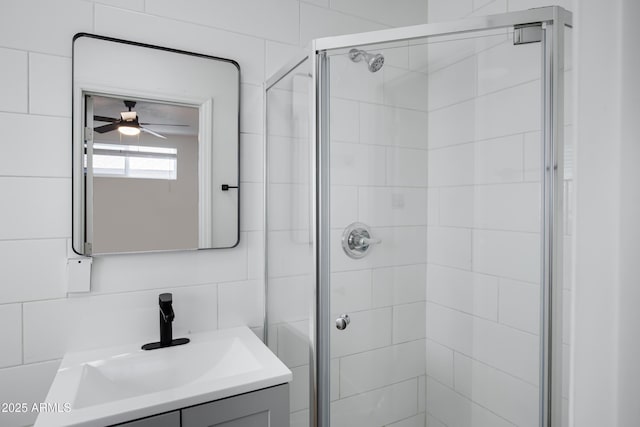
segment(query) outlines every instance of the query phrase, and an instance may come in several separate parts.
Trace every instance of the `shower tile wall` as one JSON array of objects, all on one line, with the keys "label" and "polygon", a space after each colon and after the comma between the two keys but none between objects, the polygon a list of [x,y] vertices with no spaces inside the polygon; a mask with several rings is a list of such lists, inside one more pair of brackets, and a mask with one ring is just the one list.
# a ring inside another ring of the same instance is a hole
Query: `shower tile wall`
[{"label": "shower tile wall", "polygon": [[[427,357],[426,408],[431,416],[447,426],[536,426],[538,422],[538,390],[540,221],[539,150],[540,108],[540,44],[513,46],[511,36],[504,33],[483,38],[441,43],[442,47],[426,50],[429,76],[429,192],[430,207],[427,260],[427,344],[435,352]],[[447,47],[457,54],[449,61],[440,52]]]},{"label": "shower tile wall", "polygon": [[[342,426],[425,425],[425,362],[428,351],[425,340],[425,293],[427,246],[427,73],[411,70],[408,45],[366,47],[368,51],[385,54],[385,65],[379,72],[371,73],[364,64],[351,62],[346,55],[331,56],[331,63],[331,304],[332,318],[348,312],[352,323],[343,331],[331,328],[332,387],[331,426]],[[383,240],[365,258],[354,260],[346,256],[341,247],[341,235],[346,226],[355,220],[371,226],[373,235]]]},{"label": "shower tile wall", "polygon": [[[538,397],[539,300],[540,118],[540,60],[539,45],[513,46],[510,36],[502,35],[479,41],[454,41],[428,46],[424,51],[429,77],[429,194],[427,292],[427,376],[426,385],[428,426],[537,426]],[[499,0],[485,2],[430,0],[430,22],[532,7],[528,2]],[[571,256],[571,149],[569,144],[566,155],[565,285],[563,387],[566,426],[566,401],[568,386],[568,310]],[[570,121],[571,111],[567,104],[565,120]],[[566,139],[571,140],[569,125]]]}]

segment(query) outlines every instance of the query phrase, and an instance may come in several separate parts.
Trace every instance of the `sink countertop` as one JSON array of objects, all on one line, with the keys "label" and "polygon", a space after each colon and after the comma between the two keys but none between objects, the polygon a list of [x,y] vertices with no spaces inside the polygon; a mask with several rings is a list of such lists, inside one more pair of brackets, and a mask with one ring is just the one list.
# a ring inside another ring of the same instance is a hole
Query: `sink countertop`
[{"label": "sink countertop", "polygon": [[50,412],[40,412],[34,427],[79,426],[102,426],[126,422],[289,382],[292,378],[292,373],[248,327],[234,328],[187,335],[191,342],[185,345],[147,351],[141,350],[141,343],[95,350],[68,353],[63,359],[46,399]]}]

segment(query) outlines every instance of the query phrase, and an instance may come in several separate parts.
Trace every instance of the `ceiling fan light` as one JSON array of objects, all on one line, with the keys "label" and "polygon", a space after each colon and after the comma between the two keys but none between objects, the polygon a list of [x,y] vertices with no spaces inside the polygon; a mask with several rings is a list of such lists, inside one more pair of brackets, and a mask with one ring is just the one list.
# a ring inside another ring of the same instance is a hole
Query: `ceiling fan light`
[{"label": "ceiling fan light", "polygon": [[140,134],[140,130],[137,126],[121,125],[118,127],[118,131],[123,134],[129,136],[134,136]]}]

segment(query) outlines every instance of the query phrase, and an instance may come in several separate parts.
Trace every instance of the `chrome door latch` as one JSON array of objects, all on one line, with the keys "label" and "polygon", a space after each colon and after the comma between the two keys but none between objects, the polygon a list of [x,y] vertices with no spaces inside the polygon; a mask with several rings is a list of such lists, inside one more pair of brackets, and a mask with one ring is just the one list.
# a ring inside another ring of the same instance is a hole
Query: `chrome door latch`
[{"label": "chrome door latch", "polygon": [[350,323],[350,317],[346,314],[341,314],[336,320],[336,328],[339,330],[344,330]]}]

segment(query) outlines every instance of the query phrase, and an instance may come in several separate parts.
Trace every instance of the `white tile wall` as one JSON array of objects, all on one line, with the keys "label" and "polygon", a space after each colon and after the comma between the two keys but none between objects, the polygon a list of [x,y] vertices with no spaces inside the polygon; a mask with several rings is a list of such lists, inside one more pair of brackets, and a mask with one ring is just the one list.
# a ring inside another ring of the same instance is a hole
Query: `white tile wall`
[{"label": "white tile wall", "polygon": [[426,337],[456,351],[485,363],[526,381],[532,384],[537,384],[538,378],[538,350],[539,338],[535,335],[487,320],[427,302],[427,326]]},{"label": "white tile wall", "polygon": [[428,75],[429,90],[428,101],[429,110],[433,110],[474,98],[476,95],[476,57],[470,57],[443,69],[433,72]]},{"label": "white tile wall", "polygon": [[279,255],[270,257],[269,272],[270,277],[298,276],[308,274],[312,265],[311,262],[312,247],[309,241],[309,234],[307,230],[300,231],[287,231],[269,232],[267,252]]},{"label": "white tile wall", "polygon": [[383,77],[384,75],[384,104],[405,108],[423,111],[428,111],[427,77],[424,73],[414,72],[404,69],[389,66],[384,68]]},{"label": "white tile wall", "polygon": [[3,12],[0,18],[0,44],[4,47],[19,49],[25,51],[45,53],[70,57],[72,46],[71,42],[73,35],[79,32],[91,32],[93,28],[93,5],[89,2],[78,0],[66,0],[62,2],[54,3],[43,1],[26,2],[18,0],[9,0],[3,3]]},{"label": "white tile wall", "polygon": [[66,239],[45,239],[43,240],[16,240],[0,241],[0,257],[3,261],[3,267],[0,271],[0,283],[2,283],[2,302],[6,303],[48,299],[65,297],[66,291],[66,259],[67,243]]},{"label": "white tile wall", "polygon": [[517,184],[506,184],[478,186],[475,190],[474,199],[474,227],[481,229],[505,230],[537,233],[540,229],[541,218],[540,211],[540,203],[541,191],[539,183],[519,183]]},{"label": "white tile wall", "polygon": [[479,184],[519,182],[522,176],[522,139],[520,135],[515,136],[503,137],[474,143],[475,153],[474,171],[475,175],[475,183]]},{"label": "white tile wall", "polygon": [[426,422],[425,418],[426,414],[425,413],[421,413],[417,415],[392,424],[388,424],[389,427],[424,427]]},{"label": "white tile wall", "polygon": [[[467,185],[469,186],[456,186],[437,189],[431,189],[432,192],[438,192],[439,196],[438,203],[433,208],[438,210],[438,215],[439,221],[436,223],[443,226],[460,227],[468,228],[473,227],[475,214],[474,209],[474,196],[475,186]],[[434,225],[432,221],[429,225]]]},{"label": "white tile wall", "polygon": [[0,210],[0,239],[5,240],[17,239],[64,238],[71,237],[71,201],[70,196],[71,180],[67,178],[21,178],[8,177],[0,179],[0,192],[3,196],[3,204],[4,208]]},{"label": "white tile wall", "polygon": [[[508,89],[492,93],[476,98],[476,124],[477,139],[486,139],[538,130],[541,122],[540,118],[541,112],[540,81],[537,80]],[[522,102],[525,98],[529,102]]]},{"label": "white tile wall", "polygon": [[[99,0],[99,4],[100,3],[120,8],[134,10],[142,12],[144,11],[144,6],[145,0]],[[93,1],[91,0],[85,0],[88,1]]]},{"label": "white tile wall", "polygon": [[254,134],[244,133],[240,135],[241,171],[241,182],[257,182],[259,183],[263,181],[264,166],[263,157],[263,140],[260,134]]},{"label": "white tile wall", "polygon": [[[30,363],[62,358],[66,351],[101,347],[125,343],[157,339],[157,291],[144,291],[95,296],[80,296],[69,298],[28,303],[24,303],[24,363]],[[204,285],[163,290],[174,294],[174,310],[176,314],[173,333],[177,335],[214,329],[218,326],[218,299],[222,300],[220,306],[232,304],[221,288],[219,298],[217,285]],[[221,322],[228,320],[225,312],[220,312]],[[243,284],[238,284],[237,288],[243,288]]]},{"label": "white tile wall", "polygon": [[448,426],[501,427],[513,427],[513,424],[497,415],[489,410],[477,404],[450,388],[427,376],[427,410],[434,419],[432,424],[438,426],[438,423]]},{"label": "white tile wall", "polygon": [[227,328],[244,325],[251,326],[262,326],[264,319],[264,302],[262,294],[263,281],[257,280],[233,283],[224,283],[219,285],[218,304],[218,316],[220,328]]},{"label": "white tile wall", "polygon": [[[0,113],[0,126],[3,130],[3,137],[7,143],[0,144],[0,174],[4,176],[59,177],[71,177],[71,158],[69,148],[69,142],[71,138],[71,120],[68,118],[50,117],[22,114]],[[24,97],[25,105],[28,100]]]},{"label": "white tile wall", "polygon": [[427,255],[427,262],[431,264],[436,264],[470,270],[472,258],[471,256],[471,230],[462,228],[444,227],[429,227],[427,233],[428,240]]},{"label": "white tile wall", "polygon": [[57,56],[29,53],[29,111],[33,114],[71,117],[71,92],[72,82],[70,78],[72,65],[70,58]]},{"label": "white tile wall", "polygon": [[524,140],[524,181],[539,181],[541,178],[541,156],[542,158],[541,149],[541,132],[525,133]]},{"label": "white tile wall", "polygon": [[363,65],[354,68],[354,64],[346,55],[332,56],[330,64],[332,98],[337,98],[346,99],[378,104],[382,104],[384,100],[384,72],[369,73],[365,73],[366,69]]},{"label": "white tile wall", "polygon": [[[359,187],[358,195],[359,207],[359,220],[371,226],[393,226],[426,225],[426,218],[424,214],[427,204],[427,193],[425,188],[418,188],[380,187]],[[404,162],[398,161],[401,165]]]},{"label": "white tile wall", "polygon": [[375,390],[332,402],[331,407],[331,426],[340,427],[350,427],[358,425],[369,426],[383,426],[398,420],[404,419],[417,413],[417,379],[413,379]]},{"label": "white tile wall", "polygon": [[293,412],[299,411],[308,407],[308,398],[307,396],[309,388],[309,369],[308,365],[292,368],[291,369],[293,375],[293,379],[290,385],[290,411]]},{"label": "white tile wall", "polygon": [[425,149],[427,145],[427,112],[366,103],[360,103],[359,131],[360,143],[368,144],[414,148],[420,148]]},{"label": "white tile wall", "polygon": [[[472,38],[412,46],[409,51],[410,68],[429,73],[429,95],[428,140],[429,154],[427,304],[427,342],[441,347],[427,348],[427,425],[524,426],[537,423],[537,343],[540,326],[539,317],[540,286],[539,282],[541,145],[540,140],[540,44],[531,44],[522,49],[512,45],[510,34],[502,33],[476,40]],[[545,6],[528,0],[429,0],[429,18],[430,22]],[[455,245],[449,228],[471,232],[469,263],[451,268],[457,258],[451,248],[458,247],[459,255],[467,245]],[[569,309],[565,306],[563,324],[568,324]]]},{"label": "white tile wall", "polygon": [[522,45],[518,48],[514,49],[511,35],[508,40],[496,46],[481,52],[477,54],[478,74],[478,94],[482,95],[509,87],[515,86],[533,80],[539,79],[541,71],[539,65],[540,59],[541,45],[535,43]]},{"label": "white tile wall", "polygon": [[3,111],[24,113],[28,112],[28,56],[26,52],[18,50],[0,48],[0,61],[3,65],[0,71],[0,91],[3,95],[0,101],[0,110]]},{"label": "white tile wall", "polygon": [[279,358],[289,367],[297,367],[309,364],[309,360],[307,332],[309,325],[308,321],[304,321],[292,323],[292,322],[282,324],[278,327],[277,338],[278,349],[277,353]]},{"label": "white tile wall", "polygon": [[386,151],[384,147],[347,143],[339,143],[337,142],[332,144],[331,154],[331,182],[336,185],[384,185],[386,181]]},{"label": "white tile wall", "polygon": [[471,13],[473,9],[474,5],[472,0],[459,0],[455,1],[443,0],[430,0],[428,4],[428,14],[429,22],[442,22],[450,20],[458,19]]},{"label": "white tile wall", "polygon": [[426,374],[430,377],[450,387],[453,387],[454,379],[454,351],[434,341],[427,339],[426,342]]},{"label": "white tile wall", "polygon": [[358,187],[354,186],[333,185],[331,188],[330,221],[331,228],[343,229],[354,221],[354,218],[358,218],[359,201],[358,194]]},{"label": "white tile wall", "polygon": [[481,16],[494,14],[503,13],[507,11],[507,0],[494,0],[489,3],[483,3],[487,0],[479,0],[474,2],[474,11],[470,16]]},{"label": "white tile wall", "polygon": [[392,308],[382,308],[379,309],[350,313],[351,321],[349,327],[342,331],[332,328],[331,333],[331,357],[333,358],[362,352],[391,345],[392,341]]},{"label": "white tile wall", "polygon": [[[239,62],[241,69],[241,81],[258,85],[264,80],[264,40],[235,32],[231,32],[209,27],[191,24],[183,21],[96,4],[95,9],[95,26],[94,31],[99,34],[118,37],[140,42],[153,44],[223,57],[232,58]],[[262,133],[261,127],[257,133]]]},{"label": "white tile wall", "polygon": [[456,352],[454,361],[455,369],[455,390],[468,398],[510,421],[517,426],[532,427],[539,424],[538,388],[519,379],[460,354]]},{"label": "white tile wall", "polygon": [[416,265],[399,266],[373,269],[372,298],[374,307],[378,307],[416,302],[425,300],[425,292],[426,270],[424,264],[414,264]]},{"label": "white tile wall", "polygon": [[263,184],[259,183],[251,183],[245,182],[242,186],[241,196],[240,227],[241,231],[254,231],[263,229],[264,217],[263,213],[264,199],[264,191]]},{"label": "white tile wall", "polygon": [[425,302],[410,303],[412,304],[397,305],[393,307],[393,336],[392,340],[393,344],[421,339],[425,337],[425,323],[421,320],[425,320]]},{"label": "white tile wall", "polygon": [[359,271],[339,272],[333,273],[330,278],[331,286],[331,310],[333,314],[338,315],[345,313],[349,313],[371,309],[372,305],[372,274],[371,270],[357,270]]},{"label": "white tile wall", "polygon": [[535,283],[539,283],[540,275],[540,235],[536,233],[528,233],[478,230],[473,230],[473,249],[474,271]]},{"label": "white tile wall", "polygon": [[[263,233],[262,229],[263,133],[263,81],[313,37],[382,28],[405,19],[420,20],[415,11],[426,10],[426,1],[407,1],[411,13],[393,8],[393,19],[387,22],[359,14],[348,1],[337,5],[321,0],[312,5],[295,0],[246,0],[242,2],[190,0],[185,6],[166,1],[78,0],[21,2],[5,0],[0,15],[0,123],[6,143],[0,145],[0,191],[6,208],[0,214],[0,284],[0,318],[10,327],[5,333],[6,343],[0,355],[0,383],[21,384],[11,390],[0,387],[1,401],[43,401],[58,363],[31,363],[61,357],[67,350],[107,345],[121,339],[137,340],[156,335],[154,308],[159,291],[175,292],[176,332],[185,333],[243,324],[259,326],[262,322]],[[65,269],[70,225],[70,98],[72,35],[87,32],[236,59],[241,65],[241,126],[243,205],[241,244],[230,250],[96,257],[93,265],[91,294],[67,298]],[[283,300],[293,302],[276,308],[282,319],[304,319],[308,314],[305,293],[295,293],[308,278],[282,278]],[[283,276],[295,274],[297,248],[309,251],[308,236],[283,231],[280,239],[298,245],[289,257],[283,257],[277,272]],[[282,183],[308,182],[306,162],[292,175],[282,177]],[[34,415],[7,418],[3,413],[0,424],[14,426],[33,423]],[[349,142],[359,142],[358,113],[356,109],[351,135],[344,138]],[[118,321],[109,326],[107,307],[118,307]],[[297,215],[291,221],[304,226],[305,216]],[[379,169],[386,169],[384,147]],[[81,324],[68,320],[73,316],[83,317]],[[302,135],[306,129],[294,129],[292,135]],[[283,344],[287,339],[287,332],[280,331]],[[357,211],[357,189],[352,208]],[[306,103],[305,97],[298,97],[297,102]],[[295,164],[296,159],[281,157]]]},{"label": "white tile wall", "polygon": [[23,334],[22,327],[22,308],[21,304],[5,304],[0,306],[0,324],[8,326],[4,328],[5,332],[3,335],[3,349],[0,355],[0,367],[5,367],[19,365],[22,363],[22,338]]},{"label": "white tile wall", "polygon": [[496,321],[498,317],[499,289],[498,285],[499,279],[496,277],[459,269],[430,264],[427,269],[427,300],[445,306],[484,318]]},{"label": "white tile wall", "polygon": [[[309,211],[310,207],[309,193],[307,184],[272,184],[269,188],[269,204],[282,207],[279,209],[274,209],[269,216],[269,230],[306,230],[310,225],[311,216]],[[258,212],[252,214],[256,224],[263,219],[257,217],[262,215],[261,209],[257,208]]]},{"label": "white tile wall", "polygon": [[405,343],[340,358],[340,397],[342,398],[372,390],[419,376],[425,374],[425,342],[423,338]]},{"label": "white tile wall", "polygon": [[347,142],[357,142],[360,140],[359,117],[359,103],[354,101],[336,98],[332,100],[330,110],[331,136],[331,140]]},{"label": "white tile wall", "polygon": [[426,427],[446,427],[445,424],[444,424],[429,414],[427,414],[426,417]]},{"label": "white tile wall", "polygon": [[540,285],[504,279],[500,279],[499,296],[499,322],[534,334],[540,334],[540,302],[541,298]]},{"label": "white tile wall", "polygon": [[212,27],[228,30],[261,38],[288,43],[298,43],[299,31],[299,2],[295,0],[243,0],[235,1],[233,7],[223,0],[213,1],[193,1],[189,7],[167,0],[145,0],[146,11],[151,14]]},{"label": "white tile wall", "polygon": [[419,150],[400,148],[387,148],[387,163],[386,168],[387,184],[394,186],[419,187],[425,187],[427,184],[427,172],[424,167],[427,163],[427,152],[423,150]]},{"label": "white tile wall", "polygon": [[404,26],[424,23],[427,15],[427,2],[419,0],[402,0],[391,3],[381,0],[331,0],[331,7],[337,10],[354,15],[358,15],[376,22],[380,22],[392,26]]},{"label": "white tile wall", "polygon": [[305,47],[309,41],[316,38],[325,37],[343,34],[377,30],[386,28],[388,26],[363,19],[354,15],[341,13],[335,10],[324,8],[302,2],[300,4],[300,44]]}]

